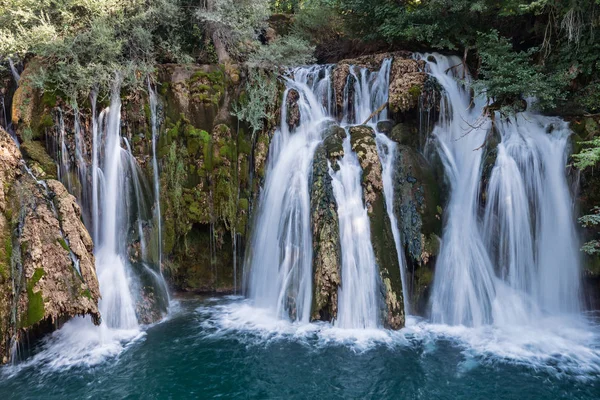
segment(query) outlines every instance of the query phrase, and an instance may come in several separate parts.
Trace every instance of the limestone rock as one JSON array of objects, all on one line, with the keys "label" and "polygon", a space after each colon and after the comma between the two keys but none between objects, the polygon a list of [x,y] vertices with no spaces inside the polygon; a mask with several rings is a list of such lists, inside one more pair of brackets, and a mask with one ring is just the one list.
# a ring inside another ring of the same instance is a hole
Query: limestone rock
[{"label": "limestone rock", "polygon": [[404,145],[398,145],[397,150],[394,173],[394,212],[397,217],[407,266],[408,280],[411,284],[409,290],[413,312],[423,313],[426,305],[427,297],[432,282],[435,259],[439,251],[439,239],[442,227],[442,210],[440,206],[440,189],[429,164],[422,155],[412,148]]},{"label": "limestone rock", "polygon": [[[80,211],[74,199],[58,181],[50,181],[47,187],[44,182],[39,182],[25,171],[20,152],[8,134],[0,128],[0,234],[3,245],[2,258],[0,262],[0,329],[3,333],[0,343],[0,357],[7,363],[7,351],[12,341],[18,341],[28,332],[44,333],[50,331],[72,317],[79,315],[90,315],[95,322],[99,324],[100,316],[97,305],[99,298],[98,282],[96,278],[92,242],[80,219]],[[14,293],[9,282],[14,282],[15,288]]]},{"label": "limestone rock", "polygon": [[417,61],[413,59],[404,59],[395,57],[392,64],[390,73],[389,104],[390,110],[394,112],[405,112],[418,107],[418,103],[427,75],[424,71],[425,62],[421,61]]},{"label": "limestone rock", "polygon": [[382,166],[377,152],[377,148],[375,140],[375,133],[372,128],[365,126],[358,126],[350,128],[350,132],[352,148],[356,153],[363,171],[363,176],[364,198],[369,213],[373,213],[373,204],[377,201],[383,190],[382,171]]},{"label": "limestone rock", "polygon": [[331,177],[329,173],[326,144],[322,144],[316,149],[314,157],[311,190],[311,216],[313,247],[313,267],[314,279],[313,302],[311,318],[317,320],[331,321],[337,318],[338,294],[338,289],[341,282],[341,253],[339,233],[339,223],[337,211],[337,204],[334,196]]}]

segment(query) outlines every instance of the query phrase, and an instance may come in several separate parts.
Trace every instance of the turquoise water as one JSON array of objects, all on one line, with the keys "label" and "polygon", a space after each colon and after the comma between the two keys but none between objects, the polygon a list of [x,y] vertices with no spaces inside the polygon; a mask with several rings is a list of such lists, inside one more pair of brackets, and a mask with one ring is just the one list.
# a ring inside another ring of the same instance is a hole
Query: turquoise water
[{"label": "turquoise water", "polygon": [[[475,399],[600,399],[600,349],[596,325],[586,323],[560,331],[531,327],[520,331],[487,329],[479,330],[429,325],[421,321],[411,320],[408,328],[398,333],[382,331],[350,331],[333,328],[326,324],[295,325],[270,319],[263,311],[254,309],[242,299],[230,298],[180,299],[167,320],[148,328],[120,346],[107,345],[99,349],[82,349],[76,346],[86,332],[67,326],[37,347],[37,354],[17,366],[5,367],[0,372],[0,399],[119,398],[238,398],[253,399],[278,398]],[[547,321],[549,325],[557,325],[557,321]]]}]

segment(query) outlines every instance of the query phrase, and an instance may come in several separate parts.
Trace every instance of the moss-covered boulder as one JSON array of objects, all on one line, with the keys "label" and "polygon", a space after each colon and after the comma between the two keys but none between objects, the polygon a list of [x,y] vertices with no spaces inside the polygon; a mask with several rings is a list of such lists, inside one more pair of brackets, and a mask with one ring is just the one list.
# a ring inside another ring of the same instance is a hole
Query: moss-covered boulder
[{"label": "moss-covered boulder", "polygon": [[186,65],[168,64],[160,67],[158,73],[160,84],[159,92],[165,103],[165,116],[170,122],[174,123],[179,120],[182,114],[193,126],[211,131],[224,99],[227,87],[230,82],[224,66],[216,65]]},{"label": "moss-covered boulder", "polygon": [[488,187],[492,172],[496,162],[498,150],[498,145],[501,141],[500,133],[494,128],[488,133],[482,148],[475,150],[483,152],[482,157],[482,170],[480,184],[480,200],[483,207],[486,204],[488,195]]},{"label": "moss-covered boulder", "polygon": [[367,126],[350,127],[351,142],[353,151],[357,154],[359,162],[363,170],[362,179],[364,198],[370,220],[372,244],[381,280],[381,293],[384,305],[383,320],[385,326],[392,329],[399,329],[403,327],[405,322],[404,307],[400,270],[391,227],[391,222],[386,210],[382,176],[382,166],[379,158],[373,129]]},{"label": "moss-covered boulder", "polygon": [[424,314],[430,288],[432,283],[435,261],[438,252],[442,226],[442,210],[440,200],[440,189],[429,164],[422,155],[412,148],[404,145],[398,145],[396,155],[394,174],[394,212],[397,218],[404,252],[407,263],[407,272],[409,287],[407,291],[410,295],[410,303],[413,307],[412,312],[420,314]]},{"label": "moss-covered boulder", "polygon": [[404,145],[412,148],[416,150],[422,148],[422,141],[418,128],[415,124],[404,122],[395,125],[389,135],[388,134],[389,138],[401,145]]}]

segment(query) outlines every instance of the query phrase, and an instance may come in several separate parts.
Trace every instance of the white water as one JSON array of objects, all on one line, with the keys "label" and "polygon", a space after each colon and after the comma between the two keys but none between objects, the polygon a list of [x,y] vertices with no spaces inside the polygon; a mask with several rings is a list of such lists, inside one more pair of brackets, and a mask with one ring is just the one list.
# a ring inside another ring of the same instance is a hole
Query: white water
[{"label": "white water", "polygon": [[274,136],[270,149],[268,168],[264,190],[261,194],[258,213],[249,250],[247,265],[250,269],[248,283],[249,296],[257,307],[265,308],[278,317],[308,323],[312,297],[312,240],[311,235],[309,182],[314,152],[321,139],[321,132],[331,110],[326,110],[322,104],[333,104],[328,97],[329,67],[299,68],[293,71],[293,78],[287,79],[287,89],[284,95],[285,100],[290,89],[295,89],[299,92],[300,124],[292,133],[288,130],[286,102],[283,102],[281,124]]},{"label": "white water", "polygon": [[491,126],[491,120],[481,116],[484,104],[481,99],[475,99],[471,108],[469,93],[452,77],[450,70],[462,77],[462,66],[451,68],[462,63],[459,58],[434,55],[436,62],[428,62],[431,73],[444,86],[446,101],[442,102],[441,119],[432,132],[451,187],[450,200],[445,212],[446,218],[441,249],[437,264],[432,301],[432,317],[434,322],[456,325],[478,326],[486,324],[509,325],[531,323],[545,316],[577,313],[579,309],[579,259],[571,197],[565,174],[567,138],[570,134],[567,124],[559,119],[524,113],[506,120],[496,114],[496,125],[501,141],[489,184],[486,208],[480,219],[480,189],[482,153],[481,147]]},{"label": "white water", "polygon": [[363,188],[361,182],[362,170],[356,155],[351,148],[350,135],[343,142],[344,156],[339,162],[339,169],[336,173],[330,168],[333,190],[338,205],[342,266],[342,282],[338,292],[338,318],[334,325],[344,328],[356,328],[361,329],[374,328],[378,327],[377,274],[376,260],[371,242],[370,221],[363,200]]},{"label": "white water", "polygon": [[14,80],[17,86],[20,80],[20,75],[12,59],[10,58],[8,58],[9,66]]},{"label": "white water", "polygon": [[395,195],[394,186],[394,173],[396,165],[397,153],[397,144],[382,133],[378,133],[376,138],[378,154],[382,164],[382,175],[386,205],[386,210],[389,217],[400,269],[405,315],[409,315],[411,311],[410,306],[410,297],[408,291],[408,283],[406,275],[406,262],[404,254],[400,231],[398,225],[398,220],[394,210]]},{"label": "white water", "polygon": [[[250,270],[248,281],[249,296],[257,307],[270,309],[277,317],[307,323],[309,318],[312,292],[312,252],[309,187],[312,159],[326,121],[335,115],[330,66],[313,66],[292,71],[293,78],[288,79],[284,100],[291,89],[297,90],[300,95],[299,103],[301,122],[294,132],[290,132],[286,123],[288,110],[285,100],[282,107],[281,126],[274,136],[270,151],[266,185],[260,200],[260,206],[247,265]],[[336,172],[330,169],[340,222],[340,235],[342,266],[342,283],[339,289],[337,327],[365,329],[378,327],[379,301],[378,273],[370,237],[370,224],[363,198],[361,180],[362,170],[353,151],[348,137],[344,142],[345,155],[339,163],[340,169]],[[371,117],[370,124],[375,130],[377,121],[387,118],[387,108],[372,117],[374,111],[387,103],[391,60],[385,60],[379,72],[351,67],[344,94],[344,106],[341,118],[343,126],[363,123]],[[393,188],[392,179],[394,154],[382,155],[386,162],[384,174],[388,212],[393,210]],[[393,223],[394,237],[400,242],[397,223]]]},{"label": "white water", "polygon": [[157,143],[159,131],[158,120],[158,101],[156,92],[148,81],[148,88],[151,117],[152,148],[153,182],[155,203],[154,214],[158,232],[157,231],[158,243],[157,249],[158,255],[158,267],[162,274],[162,219],[160,201],[160,186],[159,171],[157,157]]},{"label": "white water", "polygon": [[121,124],[121,104],[118,86],[113,93],[104,134],[105,143],[103,165],[104,186],[101,191],[103,195],[98,198],[100,221],[95,225],[99,226],[99,239],[96,243],[96,265],[102,298],[100,302],[100,309],[104,324],[111,328],[120,329],[136,329],[138,324],[135,312],[135,303],[130,288],[130,280],[127,269],[127,251],[126,247],[128,222],[125,211],[126,205],[125,200],[127,185],[125,176],[122,172],[126,167],[123,163],[123,155],[124,151],[121,146],[120,128]]}]

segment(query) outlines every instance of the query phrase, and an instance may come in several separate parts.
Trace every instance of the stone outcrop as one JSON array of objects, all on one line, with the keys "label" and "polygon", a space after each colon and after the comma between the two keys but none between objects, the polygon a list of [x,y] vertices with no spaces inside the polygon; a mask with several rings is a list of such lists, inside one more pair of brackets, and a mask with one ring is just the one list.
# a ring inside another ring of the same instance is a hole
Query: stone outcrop
[{"label": "stone outcrop", "polygon": [[392,329],[399,329],[403,327],[405,322],[404,307],[400,270],[391,227],[391,222],[386,210],[383,190],[382,167],[377,151],[374,131],[369,126],[359,126],[350,128],[350,132],[352,148],[356,153],[363,171],[362,178],[364,197],[371,225],[371,239],[381,281],[380,287],[384,301],[383,321],[385,326]]},{"label": "stone outcrop", "polygon": [[19,341],[25,333],[39,334],[52,330],[70,318],[79,315],[90,315],[95,322],[99,324],[100,316],[97,305],[99,298],[98,282],[96,278],[92,243],[89,235],[80,219],[80,212],[74,198],[67,193],[65,188],[58,181],[39,182],[26,171],[20,152],[8,134],[0,129],[0,178],[2,182],[0,190],[0,234],[3,246],[0,274],[0,329],[1,333],[0,352],[3,361],[7,362],[10,346]]},{"label": "stone outcrop", "polygon": [[326,147],[322,143],[315,152],[313,167],[311,191],[311,218],[312,224],[314,289],[313,290],[313,305],[311,315],[311,319],[330,321],[337,317],[337,310],[338,288],[341,282],[341,251],[339,239],[339,223],[337,211],[337,204],[333,193],[332,180],[329,171]]},{"label": "stone outcrop", "polygon": [[300,112],[299,108],[298,101],[300,97],[298,91],[294,89],[290,89],[288,93],[285,101],[286,101],[287,110],[286,121],[290,130],[291,131],[299,125],[300,121]]},{"label": "stone outcrop", "polygon": [[354,59],[343,60],[338,63],[334,69],[333,74],[333,85],[335,93],[337,109],[342,111],[344,98],[344,89],[348,81],[351,66],[355,66],[361,68],[366,68],[372,71],[376,71],[380,69],[382,62],[386,59],[393,59],[390,71],[389,104],[390,110],[395,113],[405,113],[412,110],[416,110],[419,104],[419,99],[424,89],[427,79],[427,75],[424,70],[425,62],[414,60],[411,52],[393,52],[391,53],[383,53],[361,57]]},{"label": "stone outcrop", "polygon": [[333,125],[324,132],[325,140],[316,149],[313,162],[311,189],[311,217],[313,248],[313,270],[314,278],[313,301],[311,316],[313,320],[331,321],[337,318],[338,294],[338,289],[341,283],[341,250],[337,204],[333,191],[332,180],[329,170],[329,165],[337,165],[337,161],[343,156],[342,140],[346,136],[344,129]]},{"label": "stone outcrop", "polygon": [[424,314],[430,288],[432,284],[435,260],[439,250],[442,222],[442,210],[440,200],[440,189],[429,164],[422,155],[412,148],[404,145],[398,145],[396,156],[394,174],[394,212],[398,220],[398,226],[401,235],[403,249],[407,263],[406,270],[409,284],[410,302],[413,308],[412,313]]},{"label": "stone outcrop", "polygon": [[425,61],[419,61],[409,58],[394,57],[391,68],[390,75],[389,100],[389,106],[391,111],[396,113],[401,112],[403,113],[418,107],[419,98],[423,90],[427,75],[424,71]]}]

